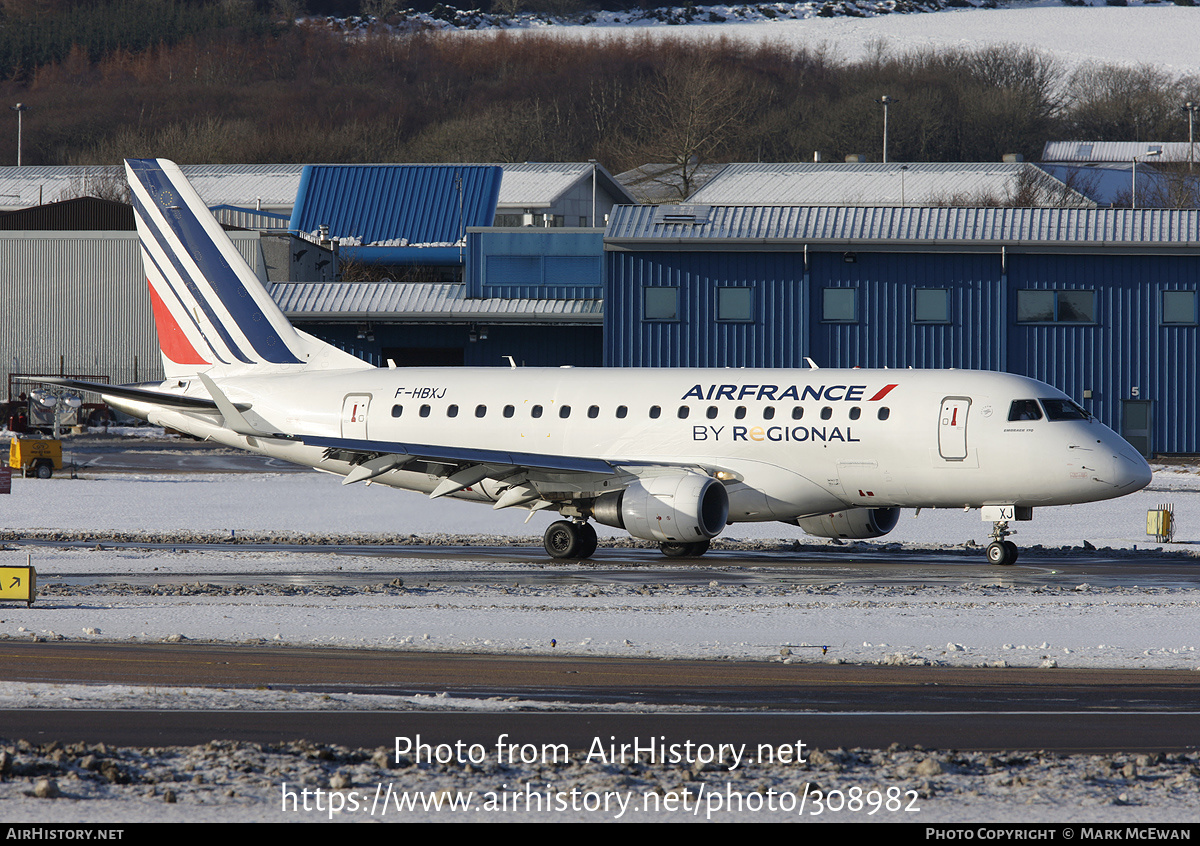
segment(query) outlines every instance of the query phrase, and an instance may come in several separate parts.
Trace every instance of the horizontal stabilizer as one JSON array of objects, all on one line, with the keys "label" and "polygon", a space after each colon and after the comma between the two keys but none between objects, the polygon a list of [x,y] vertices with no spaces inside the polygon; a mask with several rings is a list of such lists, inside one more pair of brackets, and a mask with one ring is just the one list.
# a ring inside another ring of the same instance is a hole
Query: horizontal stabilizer
[{"label": "horizontal stabilizer", "polygon": [[[32,381],[63,386],[83,391],[96,393],[102,396],[120,398],[167,407],[211,411],[218,411],[217,403],[211,399],[187,396],[131,386],[123,386],[54,377],[39,377]],[[235,406],[241,410],[248,410],[250,405],[243,404]]]}]

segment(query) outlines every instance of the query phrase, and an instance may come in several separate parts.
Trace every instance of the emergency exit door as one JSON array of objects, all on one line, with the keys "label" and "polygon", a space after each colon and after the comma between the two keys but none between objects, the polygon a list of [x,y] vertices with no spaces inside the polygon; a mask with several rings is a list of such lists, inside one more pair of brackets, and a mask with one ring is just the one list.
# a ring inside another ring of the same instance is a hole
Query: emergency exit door
[{"label": "emergency exit door", "polygon": [[942,402],[939,416],[938,433],[939,452],[942,458],[949,461],[961,461],[967,457],[967,420],[971,399],[963,397],[946,397]]}]

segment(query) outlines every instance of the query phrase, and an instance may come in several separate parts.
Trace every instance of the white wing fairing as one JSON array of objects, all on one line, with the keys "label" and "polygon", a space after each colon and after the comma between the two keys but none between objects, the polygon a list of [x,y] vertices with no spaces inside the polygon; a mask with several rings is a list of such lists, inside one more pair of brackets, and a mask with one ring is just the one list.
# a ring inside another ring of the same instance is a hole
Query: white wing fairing
[{"label": "white wing fairing", "polygon": [[1008,519],[1024,519],[1034,507],[1118,497],[1147,485],[1150,469],[1129,445],[1050,386],[1023,377],[971,371],[852,370],[376,369],[290,327],[174,165],[156,159],[127,163],[168,381],[156,388],[88,386],[125,411],[194,435],[338,474],[346,485],[361,481],[490,503],[495,508],[552,509],[564,516],[546,531],[545,548],[556,557],[588,557],[597,547],[591,519],[658,543],[668,556],[699,556],[730,522],[783,520],[826,537],[879,537],[893,529],[901,507],[975,507],[996,525],[987,556],[997,564],[1015,561],[1016,547],[1006,540]]}]

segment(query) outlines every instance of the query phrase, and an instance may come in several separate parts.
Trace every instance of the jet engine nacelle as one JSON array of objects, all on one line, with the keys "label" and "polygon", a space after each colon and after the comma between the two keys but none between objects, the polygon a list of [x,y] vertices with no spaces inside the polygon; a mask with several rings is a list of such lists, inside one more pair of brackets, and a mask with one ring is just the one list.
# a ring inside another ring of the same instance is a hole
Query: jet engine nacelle
[{"label": "jet engine nacelle", "polygon": [[720,533],[726,525],[729,511],[729,499],[724,486],[714,478],[691,472],[682,472],[639,479],[623,490],[603,494],[594,502],[592,516],[597,522],[626,530],[634,537],[662,542],[676,542],[691,543],[710,539]]},{"label": "jet engine nacelle", "polygon": [[846,510],[812,517],[802,518],[792,521],[809,535],[832,538],[851,539],[866,539],[884,536],[895,528],[899,520],[900,508],[854,508]]}]

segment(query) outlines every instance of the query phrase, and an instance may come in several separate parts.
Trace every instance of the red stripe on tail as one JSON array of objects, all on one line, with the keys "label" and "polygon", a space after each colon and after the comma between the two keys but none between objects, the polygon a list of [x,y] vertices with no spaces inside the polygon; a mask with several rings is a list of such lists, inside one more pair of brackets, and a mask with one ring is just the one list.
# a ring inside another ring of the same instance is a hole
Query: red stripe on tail
[{"label": "red stripe on tail", "polygon": [[152,285],[148,283],[153,313],[161,351],[164,356],[173,363],[186,365],[209,364],[194,348]]}]

